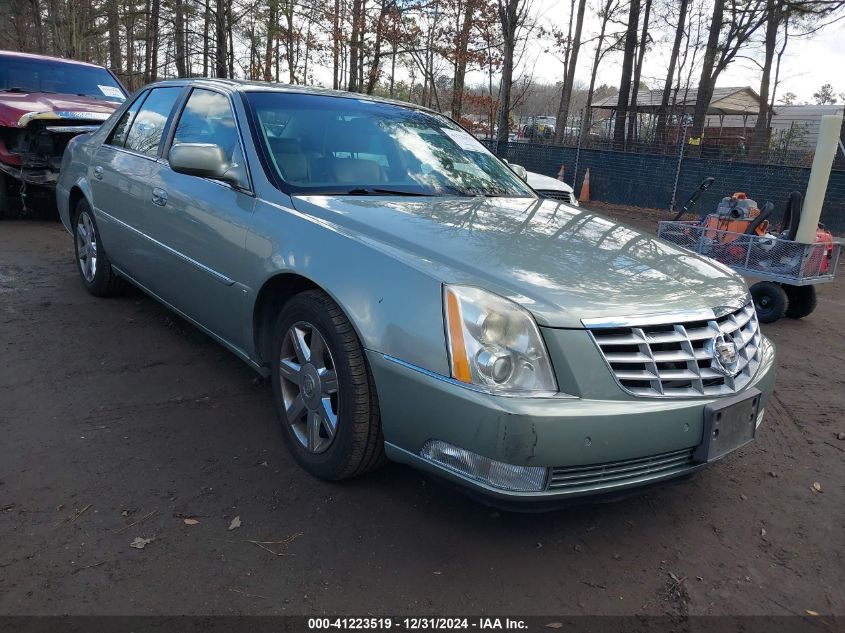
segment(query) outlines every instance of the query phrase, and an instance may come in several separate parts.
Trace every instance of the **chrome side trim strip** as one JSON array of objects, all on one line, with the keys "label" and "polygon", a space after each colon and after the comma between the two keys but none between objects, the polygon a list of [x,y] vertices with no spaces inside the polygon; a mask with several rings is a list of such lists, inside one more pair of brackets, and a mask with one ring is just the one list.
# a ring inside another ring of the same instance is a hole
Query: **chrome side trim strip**
[{"label": "chrome side trim strip", "polygon": [[97,207],[96,212],[103,215],[103,216],[153,243],[212,277],[216,280],[228,286],[234,285],[235,281],[207,266],[191,258],[135,228]]},{"label": "chrome side trim strip", "polygon": [[496,393],[474,384],[468,384],[407,362],[387,354],[381,354],[384,359],[427,376],[460,388],[491,396],[511,398],[552,399],[569,400],[578,399],[577,397],[560,392],[554,393],[550,392],[522,393]]}]

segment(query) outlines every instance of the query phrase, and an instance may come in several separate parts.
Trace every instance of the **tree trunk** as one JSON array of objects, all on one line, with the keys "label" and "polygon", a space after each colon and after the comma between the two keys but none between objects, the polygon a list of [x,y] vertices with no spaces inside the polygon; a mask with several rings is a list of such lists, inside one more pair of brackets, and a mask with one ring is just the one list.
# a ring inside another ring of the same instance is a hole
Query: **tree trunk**
[{"label": "tree trunk", "polygon": [[610,20],[610,13],[614,0],[608,0],[603,8],[601,25],[596,45],[596,50],[591,71],[591,76],[589,85],[584,113],[581,125],[580,135],[582,144],[587,140],[591,125],[592,113],[591,109],[599,64],[604,54],[602,48],[606,33],[607,25]]},{"label": "tree trunk", "polygon": [[631,0],[624,49],[624,53],[621,78],[614,125],[614,138],[613,143],[614,149],[625,150],[625,142],[626,124],[631,86],[631,77],[634,64],[634,58],[637,41],[637,27],[639,22],[640,0]]},{"label": "tree trunk", "polygon": [[513,76],[514,56],[519,4],[520,0],[498,0],[498,10],[500,21],[502,27],[503,45],[502,73],[499,94],[499,105],[497,115],[497,132],[496,139],[497,145],[508,142],[510,105]]},{"label": "tree trunk", "polygon": [[378,80],[379,74],[379,68],[381,57],[381,48],[386,17],[391,8],[391,3],[385,0],[380,11],[376,27],[376,36],[373,49],[373,56],[368,75],[368,79],[366,89],[366,94],[372,95]]},{"label": "tree trunk", "polygon": [[228,75],[227,54],[227,43],[228,41],[226,29],[226,0],[216,0],[215,20],[216,34],[215,65],[216,77],[225,79]]},{"label": "tree trunk", "polygon": [[273,77],[273,44],[276,37],[278,22],[278,0],[269,0],[268,9],[267,32],[266,44],[264,53],[263,76],[264,81],[272,81]]},{"label": "tree trunk", "polygon": [[209,42],[210,38],[210,25],[211,19],[210,0],[205,0],[204,23],[203,56],[203,76],[208,78],[210,69],[210,46]]},{"label": "tree trunk", "polygon": [[637,108],[639,85],[640,87],[641,74],[648,34],[648,28],[651,6],[651,0],[645,0],[645,4],[643,14],[643,25],[640,39],[637,59],[634,72],[633,84],[630,99],[629,109],[630,115],[628,123],[628,145],[633,146],[638,137],[637,127],[639,118]]},{"label": "tree trunk", "polygon": [[457,38],[457,44],[455,52],[455,71],[453,83],[452,108],[452,117],[458,121],[461,117],[467,62],[467,53],[469,42],[470,34],[473,24],[475,12],[478,0],[466,0],[463,22]]},{"label": "tree trunk", "polygon": [[361,24],[363,21],[363,0],[353,0],[352,9],[352,29],[350,38],[348,74],[349,81],[347,90],[351,92],[357,92],[359,88],[358,79],[359,75],[358,70],[360,41],[363,28]]},{"label": "tree trunk", "polygon": [[689,4],[689,0],[680,0],[678,22],[677,26],[661,100],[661,104],[658,110],[658,114],[655,135],[655,145],[658,147],[664,147],[665,141],[668,109],[674,80],[675,71],[684,35],[687,12]]},{"label": "tree trunk", "polygon": [[158,78],[158,60],[160,40],[159,27],[159,19],[161,6],[159,0],[152,0],[151,33],[151,39],[150,44],[151,48],[150,55],[150,82],[155,82]]},{"label": "tree trunk", "polygon": [[174,24],[175,50],[175,63],[178,77],[182,78],[188,76],[185,52],[185,29],[184,0],[175,0],[174,14],[175,20]]},{"label": "tree trunk", "polygon": [[579,0],[574,37],[571,41],[571,46],[560,100],[557,114],[555,136],[555,142],[559,144],[565,137],[569,114],[570,105],[575,79],[575,74],[581,43],[581,37],[585,11],[586,0]]},{"label": "tree trunk", "polygon": [[[120,8],[118,4],[118,0],[109,0],[107,7],[107,22],[109,37],[109,66],[112,72],[121,79],[123,73],[122,64],[122,53],[120,37]],[[33,3],[34,6],[38,4],[36,0]],[[40,22],[37,29],[40,31]]]},{"label": "tree trunk", "polygon": [[702,66],[696,99],[691,137],[696,138],[700,137],[704,130],[708,108],[713,94],[715,79],[713,72],[719,50],[719,37],[723,22],[724,10],[724,0],[716,0],[709,30],[708,39]]},{"label": "tree trunk", "polygon": [[340,89],[339,69],[340,63],[340,39],[341,35],[340,30],[340,0],[334,0],[334,10],[332,18],[333,22],[332,34],[333,34],[332,50],[333,70],[333,89]]},{"label": "tree trunk", "polygon": [[750,149],[751,156],[757,157],[762,156],[769,140],[769,99],[771,75],[777,41],[777,35],[782,17],[780,0],[767,0],[767,7],[768,18],[764,44],[764,59],[759,94],[759,110],[755,125],[753,136],[754,140],[753,145]]}]

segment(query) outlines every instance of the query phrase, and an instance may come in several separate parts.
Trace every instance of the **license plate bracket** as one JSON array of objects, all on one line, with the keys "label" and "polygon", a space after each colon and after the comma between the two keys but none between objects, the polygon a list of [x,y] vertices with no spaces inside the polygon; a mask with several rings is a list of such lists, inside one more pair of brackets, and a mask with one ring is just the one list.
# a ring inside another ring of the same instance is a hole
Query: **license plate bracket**
[{"label": "license plate bracket", "polygon": [[762,393],[755,387],[738,395],[723,399],[705,406],[702,440],[693,453],[693,461],[701,463],[716,461],[754,439],[756,431],[756,421],[759,414]]}]

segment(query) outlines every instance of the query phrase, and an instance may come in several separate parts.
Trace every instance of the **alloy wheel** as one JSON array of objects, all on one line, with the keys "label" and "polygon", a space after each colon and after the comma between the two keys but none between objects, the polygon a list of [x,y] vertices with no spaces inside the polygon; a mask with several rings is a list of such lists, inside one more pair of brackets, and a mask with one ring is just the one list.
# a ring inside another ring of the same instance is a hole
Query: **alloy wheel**
[{"label": "alloy wheel", "polygon": [[339,410],[339,394],[337,374],[333,358],[324,338],[314,325],[303,320],[292,325],[285,334],[282,344],[279,362],[282,399],[287,421],[300,444],[311,453],[322,453],[328,449],[336,436]]},{"label": "alloy wheel", "polygon": [[87,212],[83,211],[80,215],[77,221],[76,235],[77,255],[80,268],[83,276],[87,282],[92,283],[96,275],[97,269],[97,246],[96,235],[91,217]]}]

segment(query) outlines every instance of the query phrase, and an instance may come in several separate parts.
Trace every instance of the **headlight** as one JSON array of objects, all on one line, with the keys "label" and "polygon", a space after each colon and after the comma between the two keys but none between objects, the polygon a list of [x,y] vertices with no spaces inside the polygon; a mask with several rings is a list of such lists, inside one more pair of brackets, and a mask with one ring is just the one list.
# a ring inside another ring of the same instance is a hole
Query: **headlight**
[{"label": "headlight", "polygon": [[478,288],[465,286],[444,286],[445,323],[453,379],[478,386],[493,393],[536,396],[541,395],[548,396],[557,392],[557,386],[546,349],[535,321],[529,312],[514,302]]}]

